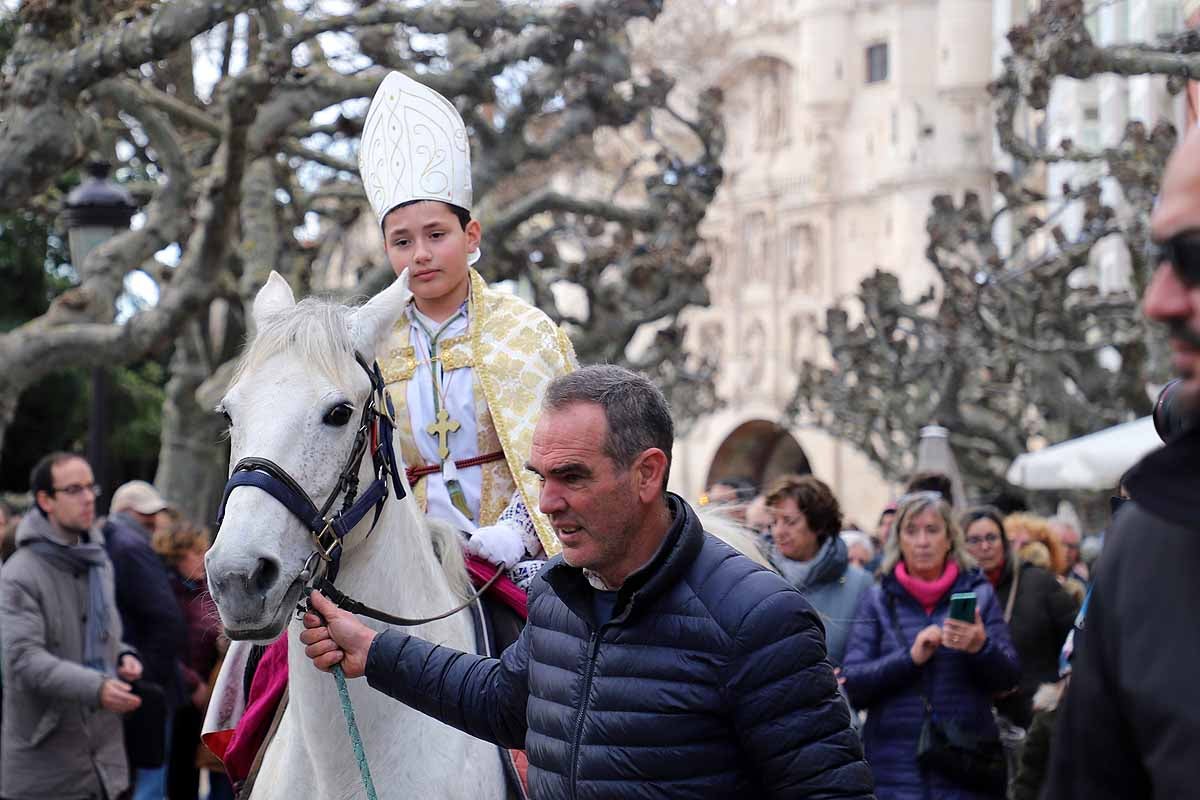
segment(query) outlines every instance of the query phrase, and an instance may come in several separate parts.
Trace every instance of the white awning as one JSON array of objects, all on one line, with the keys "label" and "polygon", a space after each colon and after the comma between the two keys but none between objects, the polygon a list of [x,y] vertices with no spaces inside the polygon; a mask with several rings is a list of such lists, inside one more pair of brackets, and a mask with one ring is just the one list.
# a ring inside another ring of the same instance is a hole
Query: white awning
[{"label": "white awning", "polygon": [[1144,456],[1161,445],[1150,416],[1019,456],[1010,467],[1006,477],[1010,483],[1032,490],[1068,489],[1101,490],[1114,488],[1123,474]]}]

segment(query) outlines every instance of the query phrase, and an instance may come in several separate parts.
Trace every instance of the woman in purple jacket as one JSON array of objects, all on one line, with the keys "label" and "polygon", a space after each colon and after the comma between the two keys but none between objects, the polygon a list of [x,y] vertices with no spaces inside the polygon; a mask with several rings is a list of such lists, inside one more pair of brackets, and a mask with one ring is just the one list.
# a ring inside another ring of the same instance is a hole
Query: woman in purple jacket
[{"label": "woman in purple jacket", "polygon": [[[918,743],[927,714],[940,725],[948,724],[986,740],[996,740],[997,732],[992,713],[992,696],[1016,686],[1019,676],[1018,663],[993,589],[968,556],[950,507],[938,493],[922,492],[902,498],[882,565],[882,582],[863,595],[842,668],[852,706],[868,711],[863,737],[866,754],[874,772],[878,800],[969,800],[1005,797],[1004,780],[989,788],[968,788],[947,774],[917,763]],[[969,623],[947,618],[951,594],[975,592],[976,610],[974,621]]]}]

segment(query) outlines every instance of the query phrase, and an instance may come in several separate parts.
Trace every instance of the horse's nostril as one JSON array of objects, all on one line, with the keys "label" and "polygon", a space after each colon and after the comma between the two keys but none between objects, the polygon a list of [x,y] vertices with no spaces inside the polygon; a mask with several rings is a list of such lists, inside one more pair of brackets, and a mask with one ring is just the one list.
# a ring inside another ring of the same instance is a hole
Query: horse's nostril
[{"label": "horse's nostril", "polygon": [[257,564],[256,568],[251,578],[251,587],[259,593],[266,593],[277,581],[279,574],[279,569],[278,562],[271,559],[263,558],[259,558]]}]

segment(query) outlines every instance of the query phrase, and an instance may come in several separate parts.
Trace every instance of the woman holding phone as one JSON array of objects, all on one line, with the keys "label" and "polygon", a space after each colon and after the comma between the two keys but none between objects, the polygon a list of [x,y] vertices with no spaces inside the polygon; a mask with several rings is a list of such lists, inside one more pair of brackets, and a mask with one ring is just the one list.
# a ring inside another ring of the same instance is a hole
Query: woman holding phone
[{"label": "woman holding phone", "polygon": [[995,508],[981,507],[967,510],[961,519],[966,547],[994,588],[1010,630],[1010,634],[1022,668],[1018,691],[1000,700],[996,706],[1011,722],[1022,728],[1028,728],[1032,718],[1032,699],[1040,684],[1058,680],[1060,651],[1078,613],[1078,604],[1051,572],[1033,564],[1021,562],[1011,544],[1005,522]]},{"label": "woman holding phone", "polygon": [[991,697],[1018,684],[1019,668],[995,593],[967,552],[950,507],[938,493],[924,492],[902,497],[894,524],[895,535],[888,539],[881,569],[882,581],[865,594],[856,615],[843,666],[844,685],[854,707],[868,711],[862,739],[876,779],[876,796],[881,800],[923,800],[929,797],[966,800],[1005,797],[1004,761],[991,708]]}]

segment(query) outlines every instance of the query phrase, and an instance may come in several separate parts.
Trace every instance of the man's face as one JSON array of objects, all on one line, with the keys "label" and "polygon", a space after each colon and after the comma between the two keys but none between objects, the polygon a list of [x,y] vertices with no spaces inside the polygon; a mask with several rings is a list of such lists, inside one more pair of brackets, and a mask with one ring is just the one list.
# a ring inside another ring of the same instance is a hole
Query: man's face
[{"label": "man's face", "polygon": [[158,528],[158,516],[155,514],[145,514],[134,511],[130,511],[131,516],[133,516],[152,537]]},{"label": "man's face", "polygon": [[1051,528],[1058,536],[1064,548],[1066,555],[1066,565],[1068,569],[1074,567],[1080,561],[1080,545],[1081,541],[1079,532],[1067,525],[1056,525]]},{"label": "man's face", "polygon": [[[1143,297],[1143,310],[1147,317],[1168,325],[1174,370],[1185,380],[1180,389],[1180,398],[1192,409],[1200,407],[1200,287],[1184,281],[1175,266],[1163,260],[1157,267]],[[1158,204],[1151,217],[1151,232],[1155,241],[1164,242],[1181,233],[1200,232],[1200,133],[1193,127],[1168,163],[1164,176]]]},{"label": "man's face", "polygon": [[462,291],[468,279],[468,255],[479,247],[481,229],[477,220],[471,220],[464,230],[456,216],[445,203],[434,201],[423,201],[395,209],[386,215],[384,222],[385,249],[390,264],[397,275],[408,269],[409,288],[417,299],[419,308],[423,301],[438,301]]},{"label": "man's face", "polygon": [[620,469],[602,450],[608,429],[605,413],[599,405],[581,402],[544,413],[535,428],[528,467],[537,473],[542,481],[538,507],[548,517],[562,544],[564,560],[572,566],[591,570],[604,575],[611,574],[622,561],[639,529],[639,500],[631,469]]},{"label": "man's face", "polygon": [[37,501],[46,512],[49,519],[64,530],[76,533],[86,532],[92,525],[95,515],[95,486],[93,473],[87,462],[81,458],[72,458],[53,465],[51,471],[53,492],[38,492]]}]

